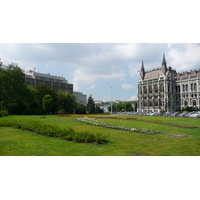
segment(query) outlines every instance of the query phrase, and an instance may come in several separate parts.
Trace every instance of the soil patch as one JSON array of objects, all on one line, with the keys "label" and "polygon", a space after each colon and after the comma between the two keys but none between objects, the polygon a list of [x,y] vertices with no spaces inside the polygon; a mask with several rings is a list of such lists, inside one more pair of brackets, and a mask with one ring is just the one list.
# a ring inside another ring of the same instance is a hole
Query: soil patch
[{"label": "soil patch", "polygon": [[188,135],[176,134],[170,134],[170,136],[179,137],[188,137]]}]

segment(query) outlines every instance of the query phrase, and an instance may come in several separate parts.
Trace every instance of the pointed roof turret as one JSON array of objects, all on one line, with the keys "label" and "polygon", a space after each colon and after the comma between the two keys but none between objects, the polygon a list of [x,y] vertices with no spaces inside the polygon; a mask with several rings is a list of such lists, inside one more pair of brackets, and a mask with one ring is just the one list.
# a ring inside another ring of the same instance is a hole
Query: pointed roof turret
[{"label": "pointed roof turret", "polygon": [[141,71],[144,71],[144,67],[143,60],[142,61]]},{"label": "pointed roof turret", "polygon": [[165,75],[167,71],[167,66],[165,58],[165,54],[163,54],[162,66],[162,70]]},{"label": "pointed roof turret", "polygon": [[143,80],[144,79],[145,71],[143,61],[142,59],[142,64],[140,72],[140,76]]}]

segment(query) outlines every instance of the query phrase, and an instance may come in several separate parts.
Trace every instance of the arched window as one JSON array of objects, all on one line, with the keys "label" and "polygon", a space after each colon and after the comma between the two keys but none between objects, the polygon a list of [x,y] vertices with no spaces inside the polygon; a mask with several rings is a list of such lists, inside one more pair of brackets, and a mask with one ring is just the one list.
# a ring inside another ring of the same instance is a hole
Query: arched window
[{"label": "arched window", "polygon": [[142,94],[142,87],[140,87],[140,94]]},{"label": "arched window", "polygon": [[155,101],[154,105],[155,103],[155,106],[158,106],[158,101]]},{"label": "arched window", "polygon": [[149,89],[149,93],[152,93],[152,86],[150,84]]},{"label": "arched window", "polygon": [[194,89],[196,92],[197,88],[196,83],[194,83]]},{"label": "arched window", "polygon": [[185,85],[182,86],[183,91],[185,91]]},{"label": "arched window", "polygon": [[193,90],[193,84],[191,84],[191,90]]},{"label": "arched window", "polygon": [[147,87],[145,85],[143,89],[144,93],[147,93]]},{"label": "arched window", "polygon": [[163,82],[160,86],[160,91],[164,91],[164,85]]},{"label": "arched window", "polygon": [[187,92],[188,90],[188,84],[186,84],[186,88],[185,88]]},{"label": "arched window", "polygon": [[158,92],[158,85],[156,83],[154,86],[154,91],[157,92]]},{"label": "arched window", "polygon": [[185,100],[184,102],[184,106],[187,106],[188,104],[189,103]]}]

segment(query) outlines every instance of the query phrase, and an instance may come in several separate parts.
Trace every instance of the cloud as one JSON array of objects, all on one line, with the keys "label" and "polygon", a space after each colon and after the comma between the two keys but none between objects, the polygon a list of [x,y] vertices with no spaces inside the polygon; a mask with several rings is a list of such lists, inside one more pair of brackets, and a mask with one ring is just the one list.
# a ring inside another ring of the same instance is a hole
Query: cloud
[{"label": "cloud", "polygon": [[131,96],[131,98],[129,99],[126,100],[128,101],[133,101],[137,100],[137,96],[133,96],[135,95]]},{"label": "cloud", "polygon": [[123,85],[122,83],[122,88],[126,90],[128,90],[134,88],[135,88],[135,87],[129,84],[125,83]]},{"label": "cloud", "polygon": [[78,83],[73,83],[73,89],[74,91],[78,91],[80,87],[79,88]]},{"label": "cloud", "polygon": [[178,69],[176,70],[180,72],[183,71],[191,70],[199,68],[200,64],[200,44],[196,44],[192,43],[190,44],[172,44],[167,56],[168,56],[169,63],[172,67],[173,68]]},{"label": "cloud", "polygon": [[94,84],[92,85],[87,89],[91,90],[95,89],[95,85]]}]

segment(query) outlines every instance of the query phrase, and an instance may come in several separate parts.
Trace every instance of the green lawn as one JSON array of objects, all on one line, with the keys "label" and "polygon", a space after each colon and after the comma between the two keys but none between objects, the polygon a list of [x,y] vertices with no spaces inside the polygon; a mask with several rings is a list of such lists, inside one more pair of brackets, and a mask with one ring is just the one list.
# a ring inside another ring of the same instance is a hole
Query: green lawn
[{"label": "green lawn", "polygon": [[[158,156],[199,156],[200,154],[200,119],[191,119],[166,117],[132,116],[119,116],[122,117],[137,117],[135,118],[168,123],[172,123],[181,125],[195,126],[199,128],[192,129],[188,129],[166,125],[142,121],[121,119],[98,119],[107,123],[136,128],[145,128],[157,131],[161,131],[163,133],[149,135],[132,132],[110,129],[89,125],[76,121],[76,117],[66,117],[48,116],[44,119],[40,119],[39,116],[9,116],[3,118],[12,119],[18,119],[23,120],[30,119],[37,120],[54,125],[57,125],[65,127],[71,127],[78,131],[87,130],[94,133],[100,133],[108,135],[109,142],[104,144],[98,145],[87,144],[79,143],[52,138],[42,136],[34,133],[12,128],[4,127],[0,127],[0,155],[3,156],[78,156],[133,156],[137,155]],[[170,135],[172,134],[180,134],[187,135],[187,137],[175,137]]]}]

